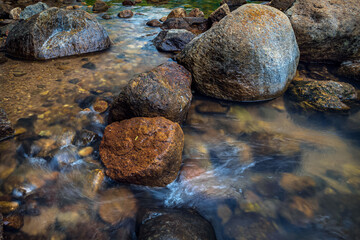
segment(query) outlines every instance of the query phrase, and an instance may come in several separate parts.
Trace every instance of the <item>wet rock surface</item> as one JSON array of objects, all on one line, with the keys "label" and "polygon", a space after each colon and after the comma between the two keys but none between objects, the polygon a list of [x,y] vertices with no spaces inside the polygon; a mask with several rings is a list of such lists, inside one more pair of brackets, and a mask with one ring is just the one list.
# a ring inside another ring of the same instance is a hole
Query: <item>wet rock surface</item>
[{"label": "wet rock surface", "polygon": [[9,14],[9,16],[10,18],[15,20],[19,20],[20,18],[21,11],[22,11],[20,7],[18,7],[13,9],[12,9]]},{"label": "wet rock surface", "polygon": [[216,240],[215,234],[213,228],[210,223],[200,216],[199,214],[192,210],[180,209],[150,209],[145,211],[138,221],[141,222],[138,237],[139,240],[148,239],[168,239],[185,240],[189,239],[208,240]]},{"label": "wet rock surface", "polygon": [[120,12],[119,11],[118,17],[121,18],[130,18],[135,14],[130,10],[124,10]]},{"label": "wet rock surface", "polygon": [[0,141],[4,139],[13,135],[14,133],[14,129],[5,112],[1,107],[0,109]]},{"label": "wet rock surface", "polygon": [[156,19],[154,19],[149,21],[145,24],[148,26],[153,27],[160,27],[163,25]]},{"label": "wet rock surface", "polygon": [[351,84],[339,82],[329,81],[317,81],[301,80],[299,81],[293,81],[289,88],[288,95],[294,100],[298,102],[298,106],[306,110],[312,110],[324,112],[327,111],[345,111],[350,109],[343,101],[355,100],[357,96],[355,89]]},{"label": "wet rock surface", "polygon": [[282,11],[285,11],[293,5],[296,0],[272,0],[269,5],[269,6],[274,7]]},{"label": "wet rock surface", "polygon": [[171,120],[172,121],[182,123],[185,119],[191,103],[192,95],[190,87],[191,85],[191,75],[185,68],[173,62],[169,62],[161,65],[146,73],[143,73],[130,80],[129,82],[112,104],[110,110],[110,121],[119,121],[127,118],[136,117],[151,117],[162,116]]},{"label": "wet rock surface", "polygon": [[189,43],[185,48],[176,58],[178,62],[186,67],[193,75],[195,88],[202,94],[221,99],[240,101],[254,101],[265,100],[277,97],[283,93],[292,79],[295,75],[299,57],[299,52],[290,22],[282,12],[270,7],[253,4],[246,4],[233,12],[205,33]]},{"label": "wet rock surface", "polygon": [[357,0],[344,1],[340,0],[329,1],[323,0],[297,0],[285,13],[289,18],[293,27],[300,50],[301,54],[301,60],[311,62],[340,62],[360,57],[360,26],[356,23],[360,22],[360,6]]},{"label": "wet rock surface", "polygon": [[103,50],[110,47],[110,40],[106,31],[97,21],[94,17],[82,10],[71,10],[71,11],[55,8],[51,8],[27,20],[17,24],[10,32],[6,42],[6,50],[7,54],[17,57],[29,59],[48,59],[86,53]]},{"label": "wet rock surface", "polygon": [[172,52],[181,51],[185,46],[188,42],[189,43],[195,36],[196,35],[184,29],[169,29],[171,30],[167,30],[161,31],[153,41],[156,48],[160,51],[168,52]]},{"label": "wet rock surface", "polygon": [[27,6],[23,11],[21,11],[20,15],[20,19],[27,19],[49,8],[50,7],[46,4],[41,2],[35,3],[37,4]]},{"label": "wet rock surface", "polygon": [[113,179],[117,181],[151,186],[164,186],[172,182],[177,176],[182,159],[182,151],[184,144],[184,135],[179,125],[161,117],[154,118],[134,118],[112,123],[106,127],[103,139],[100,146],[100,153],[101,159],[106,168],[106,174]]},{"label": "wet rock surface", "polygon": [[162,29],[185,29],[194,33],[195,34],[199,34],[204,32],[209,29],[209,24],[207,19],[199,17],[185,17],[181,18],[170,18],[165,21],[162,26]]}]

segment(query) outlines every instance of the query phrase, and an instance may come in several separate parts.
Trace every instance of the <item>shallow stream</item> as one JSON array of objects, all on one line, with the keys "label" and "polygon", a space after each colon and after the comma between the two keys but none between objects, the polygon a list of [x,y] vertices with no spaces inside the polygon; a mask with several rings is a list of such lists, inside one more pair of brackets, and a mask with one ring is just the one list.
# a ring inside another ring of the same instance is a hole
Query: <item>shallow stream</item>
[{"label": "shallow stream", "polygon": [[[164,5],[142,4],[131,8],[136,14],[131,19],[120,19],[115,15],[126,7],[114,1],[109,13],[114,15],[113,19],[104,21],[98,13],[98,19],[108,32],[113,43],[110,50],[99,53],[40,62],[8,58],[7,62],[0,66],[0,107],[5,110],[16,129],[16,138],[0,142],[0,201],[16,201],[20,205],[15,213],[24,217],[24,225],[19,232],[5,232],[5,239],[135,239],[135,213],[146,207],[193,208],[212,224],[218,239],[360,239],[360,125],[360,107],[356,103],[347,114],[313,114],[295,110],[286,96],[270,101],[255,103],[236,103],[211,99],[195,94],[187,120],[182,127],[185,134],[185,144],[182,169],[176,181],[163,188],[154,188],[116,183],[106,178],[101,185],[103,167],[99,158],[98,149],[106,121],[107,113],[99,114],[92,106],[99,99],[109,102],[135,74],[147,71],[164,62],[171,61],[172,55],[159,53],[151,41],[161,29],[146,26],[147,21],[160,18],[167,15],[173,7],[181,6],[190,9],[197,6],[207,14],[217,8],[217,1],[186,1],[174,0]],[[297,78],[305,78],[342,80],[331,74],[331,66],[300,64]]]}]

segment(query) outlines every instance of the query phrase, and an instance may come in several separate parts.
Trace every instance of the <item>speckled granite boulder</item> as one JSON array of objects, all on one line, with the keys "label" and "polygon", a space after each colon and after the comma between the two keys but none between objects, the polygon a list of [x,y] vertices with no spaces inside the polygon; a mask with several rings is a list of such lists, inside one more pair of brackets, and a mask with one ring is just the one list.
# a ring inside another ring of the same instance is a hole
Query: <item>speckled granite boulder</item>
[{"label": "speckled granite boulder", "polygon": [[67,10],[55,8],[50,8],[20,23],[13,27],[8,36],[6,43],[6,50],[7,54],[17,57],[28,59],[48,59],[66,56],[75,55],[103,50],[109,48],[111,43],[108,35],[105,29],[98,22],[94,16],[82,10]]},{"label": "speckled granite boulder", "polygon": [[286,89],[288,85],[295,75],[299,57],[299,51],[294,34],[289,20],[284,13],[274,8],[257,4],[246,4],[231,13],[202,35],[192,40],[176,58],[178,62],[186,67],[193,75],[194,85],[197,91],[205,95],[221,99],[240,101],[255,101],[271,99],[280,96]]},{"label": "speckled granite boulder", "polygon": [[23,11],[21,11],[20,15],[20,19],[27,19],[49,8],[49,6],[47,4],[40,2],[37,3],[32,5],[27,6]]}]

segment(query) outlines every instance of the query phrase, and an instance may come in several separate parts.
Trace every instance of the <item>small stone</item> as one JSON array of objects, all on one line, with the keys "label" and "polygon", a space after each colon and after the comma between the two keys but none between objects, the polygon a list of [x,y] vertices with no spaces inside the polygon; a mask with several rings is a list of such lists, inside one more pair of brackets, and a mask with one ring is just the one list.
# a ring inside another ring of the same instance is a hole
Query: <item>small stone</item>
[{"label": "small stone", "polygon": [[96,1],[93,6],[93,11],[96,12],[104,12],[108,10],[109,8],[109,6],[104,2],[100,0],[96,0]]},{"label": "small stone", "polygon": [[212,102],[206,101],[208,102],[201,102],[200,104],[196,105],[196,109],[199,113],[206,114],[225,114],[229,111],[230,107],[228,106],[224,106],[217,102]]},{"label": "small stone", "polygon": [[27,132],[27,129],[23,127],[18,127],[20,128],[16,128],[15,131],[14,135],[17,136],[23,134]]},{"label": "small stone", "polygon": [[198,8],[194,8],[196,9],[192,9],[187,16],[188,17],[204,17],[204,13]]},{"label": "small stone", "polygon": [[85,157],[90,155],[90,153],[91,155],[94,149],[93,148],[89,146],[89,147],[82,148],[78,153],[80,157]]},{"label": "small stone", "polygon": [[20,18],[21,11],[22,11],[20,7],[17,7],[11,10],[9,16],[10,14],[10,18],[15,20],[19,20]]},{"label": "small stone", "polygon": [[123,6],[133,6],[137,3],[133,0],[124,0],[122,3]]},{"label": "small stone", "polygon": [[84,189],[85,194],[90,197],[93,198],[95,195],[100,189],[103,183],[105,176],[105,174],[103,170],[99,169],[94,169],[96,170],[92,170],[86,177],[88,182],[87,183]]},{"label": "small stone", "polygon": [[130,10],[124,10],[120,12],[119,11],[118,17],[121,18],[130,18],[135,14]]},{"label": "small stone", "polygon": [[98,140],[99,140],[99,136],[95,133],[91,131],[84,129],[81,130],[81,131],[76,134],[76,136],[72,142],[73,144],[77,146],[82,147],[88,146],[92,144]]},{"label": "small stone", "polygon": [[16,210],[19,206],[19,204],[20,203],[16,202],[0,201],[0,213],[5,214],[7,214],[11,212]]},{"label": "small stone", "polygon": [[24,220],[22,216],[18,215],[11,215],[4,217],[4,228],[11,231],[13,230],[17,230],[21,229],[21,228],[24,224]]},{"label": "small stone", "polygon": [[85,68],[91,70],[95,70],[96,69],[96,65],[93,63],[91,62],[87,62],[89,63],[84,63],[86,64],[82,65],[82,68]]},{"label": "small stone", "polygon": [[13,74],[15,77],[19,77],[23,76],[27,74],[26,72],[21,71],[17,70],[19,71],[14,71]]},{"label": "small stone", "polygon": [[130,191],[125,188],[110,189],[101,194],[99,201],[99,209],[98,211],[100,216],[104,221],[114,225],[119,222],[125,219],[130,218],[134,218],[136,214],[137,209],[137,205],[136,200],[133,195],[131,191]]},{"label": "small stone", "polygon": [[154,19],[149,21],[145,24],[148,26],[153,27],[161,27],[162,24],[156,19]]},{"label": "small stone", "polygon": [[76,84],[81,80],[78,78],[73,78],[75,79],[70,79],[68,82],[72,84]]},{"label": "small stone", "polygon": [[307,176],[297,176],[290,173],[283,173],[282,177],[280,181],[280,185],[283,189],[289,193],[296,194],[304,196],[311,196],[315,194],[315,189],[316,185],[315,181],[311,178]]},{"label": "small stone", "polygon": [[100,113],[101,113],[105,112],[108,108],[108,103],[106,101],[99,99],[97,99],[94,104],[93,106],[94,110]]},{"label": "small stone", "polygon": [[108,14],[104,14],[103,16],[102,14],[102,18],[106,20],[112,19],[113,18],[112,15]]},{"label": "small stone", "polygon": [[172,29],[168,30],[165,30],[160,32],[154,40],[153,39],[154,44],[159,51],[169,52],[173,52],[180,51],[184,49],[185,45],[189,43],[196,35],[189,31],[184,29]]},{"label": "small stone", "polygon": [[165,22],[167,20],[167,16],[165,16],[159,19],[160,22]]},{"label": "small stone", "polygon": [[172,18],[182,18],[186,17],[186,12],[184,8],[176,8],[172,10],[167,17],[167,19]]}]

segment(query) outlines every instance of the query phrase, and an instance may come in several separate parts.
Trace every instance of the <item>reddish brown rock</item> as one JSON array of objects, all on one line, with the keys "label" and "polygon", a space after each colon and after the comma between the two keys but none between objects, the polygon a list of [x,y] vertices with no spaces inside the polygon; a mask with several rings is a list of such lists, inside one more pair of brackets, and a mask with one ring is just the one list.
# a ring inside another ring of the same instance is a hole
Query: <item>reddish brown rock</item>
[{"label": "reddish brown rock", "polygon": [[133,117],[152,117],[161,116],[171,120],[172,121],[180,123],[184,121],[191,104],[192,97],[191,88],[191,74],[182,66],[173,62],[168,62],[157,67],[146,73],[143,73],[130,80],[118,97],[111,106],[109,118],[110,122],[117,121]]},{"label": "reddish brown rock", "polygon": [[21,228],[24,224],[24,220],[22,216],[18,215],[11,215],[4,217],[4,228],[11,231],[12,230],[17,230],[21,229]]},{"label": "reddish brown rock", "polygon": [[136,5],[136,2],[132,0],[124,0],[122,3],[122,5],[127,6],[132,6]]},{"label": "reddish brown rock", "polygon": [[130,18],[135,14],[130,10],[124,10],[120,12],[119,11],[118,17],[121,18]]},{"label": "reddish brown rock", "polygon": [[185,9],[181,8],[176,8],[172,10],[167,17],[167,19],[172,18],[181,18],[186,17],[186,13]]},{"label": "reddish brown rock", "polygon": [[152,186],[165,186],[176,179],[182,160],[182,152],[184,144],[184,135],[179,125],[168,120],[162,117],[154,118],[134,118],[119,122],[115,122],[107,126],[105,130],[103,139],[100,146],[100,153],[101,159],[106,168],[106,174],[113,179],[122,182]]},{"label": "reddish brown rock", "polygon": [[156,19],[154,19],[149,21],[145,24],[148,26],[153,27],[161,27],[162,24]]}]

